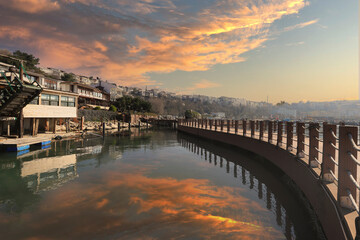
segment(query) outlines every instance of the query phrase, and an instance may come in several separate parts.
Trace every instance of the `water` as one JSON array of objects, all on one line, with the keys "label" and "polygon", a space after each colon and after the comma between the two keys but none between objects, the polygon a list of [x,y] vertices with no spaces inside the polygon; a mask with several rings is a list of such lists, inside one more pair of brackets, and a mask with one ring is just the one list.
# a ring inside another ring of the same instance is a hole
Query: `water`
[{"label": "water", "polygon": [[128,136],[72,140],[53,143],[50,149],[32,151],[23,155],[5,154],[0,155],[0,229],[1,239],[296,239],[316,239],[316,234],[313,213],[305,208],[292,189],[286,184],[287,178],[280,172],[256,156],[228,147],[198,139],[187,135],[168,130],[155,130],[135,134]]}]

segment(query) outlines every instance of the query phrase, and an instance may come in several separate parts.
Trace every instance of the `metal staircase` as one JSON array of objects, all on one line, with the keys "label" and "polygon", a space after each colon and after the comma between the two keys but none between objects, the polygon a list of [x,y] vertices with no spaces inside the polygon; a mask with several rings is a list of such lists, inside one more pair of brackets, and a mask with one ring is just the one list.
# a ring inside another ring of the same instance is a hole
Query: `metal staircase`
[{"label": "metal staircase", "polygon": [[4,72],[0,72],[2,77],[6,82],[6,87],[0,89],[0,116],[7,117],[13,117],[18,115],[22,109],[41,93],[42,88],[36,81],[30,82],[23,81],[19,78],[18,74],[12,72],[11,74],[10,81]]}]

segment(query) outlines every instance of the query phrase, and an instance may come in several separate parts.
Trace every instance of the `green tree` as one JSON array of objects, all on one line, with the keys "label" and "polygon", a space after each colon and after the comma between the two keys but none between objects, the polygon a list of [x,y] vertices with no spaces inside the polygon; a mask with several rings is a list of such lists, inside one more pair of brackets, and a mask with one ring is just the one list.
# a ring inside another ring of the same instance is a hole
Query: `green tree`
[{"label": "green tree", "polygon": [[187,119],[200,118],[201,116],[201,114],[195,111],[191,110],[186,110],[185,113],[185,118]]},{"label": "green tree", "polygon": [[64,74],[61,78],[61,80],[65,81],[74,82],[75,80],[75,74],[71,73],[64,73]]},{"label": "green tree", "polygon": [[109,111],[116,112],[117,112],[117,110],[116,106],[112,105],[111,105],[109,109]]},{"label": "green tree", "polygon": [[151,103],[138,97],[125,96],[120,98],[119,98],[114,102],[114,106],[121,112],[133,111],[142,112],[150,112],[152,111],[152,107]]},{"label": "green tree", "polygon": [[40,64],[40,59],[31,54],[17,50],[15,51],[11,54],[9,51],[5,50],[1,50],[1,54],[9,56],[10,58],[2,56],[0,56],[0,61],[3,62],[13,65],[15,65],[18,69],[20,66],[20,62],[15,59],[24,60],[24,67],[26,70],[37,71],[35,72],[40,72],[40,69],[36,66]]}]

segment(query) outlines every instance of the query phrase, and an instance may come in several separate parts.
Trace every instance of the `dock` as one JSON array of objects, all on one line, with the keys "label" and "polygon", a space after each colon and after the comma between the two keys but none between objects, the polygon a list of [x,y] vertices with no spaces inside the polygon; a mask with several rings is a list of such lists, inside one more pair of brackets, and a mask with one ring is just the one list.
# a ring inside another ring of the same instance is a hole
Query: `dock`
[{"label": "dock", "polygon": [[17,152],[29,150],[31,146],[45,146],[51,144],[51,137],[49,136],[45,137],[41,136],[43,137],[34,137],[24,138],[18,139],[20,138],[14,139],[8,139],[4,141],[0,142],[0,148],[2,152]]}]

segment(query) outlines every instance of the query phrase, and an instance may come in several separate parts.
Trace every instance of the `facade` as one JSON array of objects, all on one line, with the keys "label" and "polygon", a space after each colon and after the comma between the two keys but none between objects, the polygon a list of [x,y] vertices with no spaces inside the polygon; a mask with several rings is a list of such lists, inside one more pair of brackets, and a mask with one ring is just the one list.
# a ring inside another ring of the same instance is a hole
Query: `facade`
[{"label": "facade", "polygon": [[61,85],[61,90],[64,91],[68,92],[72,92],[78,95],[78,107],[81,108],[92,108],[99,107],[103,109],[108,109],[109,105],[110,98],[110,94],[97,88],[85,84],[73,82],[62,82]]},{"label": "facade", "polygon": [[56,79],[61,79],[62,76],[64,76],[65,72],[59,69],[51,68],[40,68],[40,70]]},{"label": "facade", "polygon": [[[24,77],[24,82],[30,82],[37,81],[43,89],[39,96],[34,99],[22,109],[23,119],[23,128],[24,134],[28,134],[35,135],[39,132],[45,132],[47,131],[56,132],[56,124],[59,120],[64,121],[73,118],[77,118],[78,94],[70,91],[62,91],[61,86],[62,81],[46,77],[40,74],[29,72]],[[15,116],[12,118],[4,118],[0,120],[1,125],[0,128],[0,132],[5,135],[16,135],[18,129]],[[0,86],[7,86],[5,79],[0,79]]]}]

